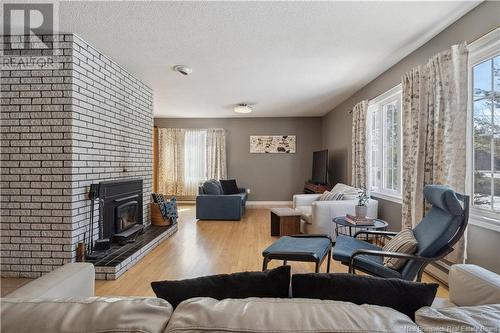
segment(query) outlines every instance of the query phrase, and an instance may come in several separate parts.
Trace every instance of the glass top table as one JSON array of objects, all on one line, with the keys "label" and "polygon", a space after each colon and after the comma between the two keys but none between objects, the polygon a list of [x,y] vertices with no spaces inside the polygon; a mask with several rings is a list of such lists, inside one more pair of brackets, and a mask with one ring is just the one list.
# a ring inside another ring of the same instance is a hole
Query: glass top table
[{"label": "glass top table", "polygon": [[[341,216],[333,218],[333,222],[335,226],[335,236],[342,235],[347,235],[353,237],[356,232],[360,230],[373,230],[386,231],[388,224],[386,221],[380,219],[374,218],[374,224],[366,225],[359,225],[361,224],[356,225],[346,221],[345,216]],[[373,239],[378,242],[378,237],[372,237],[375,235],[365,235],[365,240],[371,240]]]}]

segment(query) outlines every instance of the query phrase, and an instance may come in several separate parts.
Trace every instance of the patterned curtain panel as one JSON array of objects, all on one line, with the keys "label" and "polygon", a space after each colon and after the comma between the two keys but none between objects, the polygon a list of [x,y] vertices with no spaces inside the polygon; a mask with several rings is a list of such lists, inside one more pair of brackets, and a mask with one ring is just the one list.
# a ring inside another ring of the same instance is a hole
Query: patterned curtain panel
[{"label": "patterned curtain panel", "polygon": [[184,192],[184,166],[185,150],[184,146],[185,138],[185,129],[169,128],[158,128],[158,192],[169,195],[182,195]]},{"label": "patterned curtain panel", "polygon": [[353,119],[352,124],[352,171],[351,180],[352,186],[359,188],[366,188],[367,186],[366,139],[366,118],[368,106],[368,101],[361,101],[355,105],[352,111],[352,115]]},{"label": "patterned curtain panel", "polygon": [[[453,45],[451,49],[433,56],[425,65],[416,68],[402,78],[403,100],[403,165],[403,202],[402,206],[403,226],[413,228],[421,219],[425,213],[425,205],[422,191],[425,184],[445,184],[450,186],[457,192],[465,193],[466,161],[466,130],[467,108],[467,63],[468,51],[465,43],[460,45]],[[455,246],[455,250],[446,258],[455,263],[462,263],[465,258],[465,238]]]},{"label": "patterned curtain panel", "polygon": [[163,194],[190,197],[196,196],[198,192],[198,186],[207,179],[226,179],[227,175],[226,156],[226,138],[224,129],[191,129],[169,128],[158,128],[158,191]]},{"label": "patterned curtain panel", "polygon": [[227,178],[226,153],[226,138],[224,129],[208,129],[206,146],[207,166],[207,179],[214,179],[218,180]]}]

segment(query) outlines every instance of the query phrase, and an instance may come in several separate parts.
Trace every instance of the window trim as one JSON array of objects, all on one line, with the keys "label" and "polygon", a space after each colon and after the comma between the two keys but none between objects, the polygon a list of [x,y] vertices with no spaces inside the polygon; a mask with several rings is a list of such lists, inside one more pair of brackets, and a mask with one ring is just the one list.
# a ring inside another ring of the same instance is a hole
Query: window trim
[{"label": "window trim", "polygon": [[[468,87],[467,100],[466,157],[466,193],[471,196],[471,201],[473,200],[473,110],[473,99],[472,95],[473,83],[473,74],[472,70],[474,66],[490,58],[500,55],[500,27],[483,36],[472,43],[468,46],[469,54],[467,68],[468,79],[467,86]],[[469,224],[500,232],[500,219],[497,213],[481,209],[475,208],[471,202],[470,209]]]},{"label": "window trim", "polygon": [[[382,102],[390,103],[391,100],[399,96],[400,118],[400,143],[399,147],[400,153],[399,155],[401,159],[399,168],[400,182],[401,189],[399,193],[395,191],[382,189],[372,190],[371,185],[370,173],[368,173],[367,185],[371,187],[368,189],[369,193],[375,197],[401,204],[402,202],[402,186],[403,188],[402,165],[403,148],[402,139],[402,128],[403,124],[402,119],[402,85],[401,83],[372,99],[368,101],[367,119],[371,119],[370,114],[370,108],[377,105],[380,106]],[[368,168],[371,168],[371,152],[367,150],[368,161]],[[367,133],[370,133],[372,125],[370,121],[367,127]],[[371,146],[371,140],[368,134],[368,142],[367,149]],[[385,171],[383,165],[381,172]],[[385,133],[381,133],[382,137]],[[380,108],[377,109],[383,112]],[[385,163],[383,160],[382,165]]]},{"label": "window trim", "polygon": [[383,192],[372,191],[371,190],[370,195],[376,198],[379,198],[384,200],[393,202],[395,203],[402,204],[402,195],[393,195]]}]

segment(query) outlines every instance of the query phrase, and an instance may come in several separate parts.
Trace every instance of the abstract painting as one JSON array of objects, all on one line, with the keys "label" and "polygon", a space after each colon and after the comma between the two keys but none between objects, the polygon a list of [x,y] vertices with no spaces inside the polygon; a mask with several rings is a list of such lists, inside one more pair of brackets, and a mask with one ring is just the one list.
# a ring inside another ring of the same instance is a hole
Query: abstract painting
[{"label": "abstract painting", "polygon": [[250,136],[250,153],[296,153],[296,135],[282,135],[280,136]]}]

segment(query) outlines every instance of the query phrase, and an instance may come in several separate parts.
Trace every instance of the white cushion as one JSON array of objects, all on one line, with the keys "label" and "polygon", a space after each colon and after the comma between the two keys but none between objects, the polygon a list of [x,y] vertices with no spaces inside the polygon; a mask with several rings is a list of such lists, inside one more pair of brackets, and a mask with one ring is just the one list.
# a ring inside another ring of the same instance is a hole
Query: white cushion
[{"label": "white cushion", "polygon": [[51,272],[44,275],[37,279],[30,282],[11,293],[6,297],[13,298],[50,298],[73,297],[89,297],[94,296],[94,292],[95,270],[93,264],[89,263],[69,263]]},{"label": "white cushion", "polygon": [[500,329],[500,304],[494,304],[490,305],[483,305],[467,307],[453,307],[437,309],[428,307],[424,307],[418,310],[415,315],[415,322],[426,332],[498,332]]},{"label": "white cushion", "polygon": [[343,194],[342,200],[357,200],[359,196],[360,189],[347,185],[341,183],[337,183],[332,189],[333,190],[330,191],[335,193],[339,192]]},{"label": "white cushion", "polygon": [[36,332],[41,333],[68,332],[130,332],[159,333],[164,332],[167,323],[172,313],[172,306],[166,301],[158,298],[128,297],[91,297],[85,298],[33,299],[14,299],[4,298],[1,303],[0,310],[2,321],[2,333]]},{"label": "white cushion", "polygon": [[345,193],[352,194],[351,192],[354,190],[356,190],[356,188],[350,186],[342,183],[338,183],[332,188],[331,192],[337,193],[340,192]]},{"label": "white cushion", "polygon": [[447,298],[435,297],[433,302],[432,303],[431,307],[434,308],[438,309],[441,308],[457,306],[451,302]]},{"label": "white cushion", "polygon": [[417,333],[418,328],[407,316],[389,308],[369,305],[356,305],[352,303],[333,301],[305,299],[285,299],[263,298],[229,299],[220,301],[210,298],[194,298],[183,302],[177,307],[170,320],[167,327],[167,332],[289,332],[408,332],[408,328]]},{"label": "white cushion", "polygon": [[448,279],[449,287],[449,295],[450,301],[459,306],[463,306],[489,304],[500,304],[500,275],[485,269],[479,266],[470,264],[457,264],[451,266]]},{"label": "white cushion", "polygon": [[306,223],[311,224],[312,224],[312,206],[300,206],[295,208],[301,212],[301,219],[305,221]]}]

